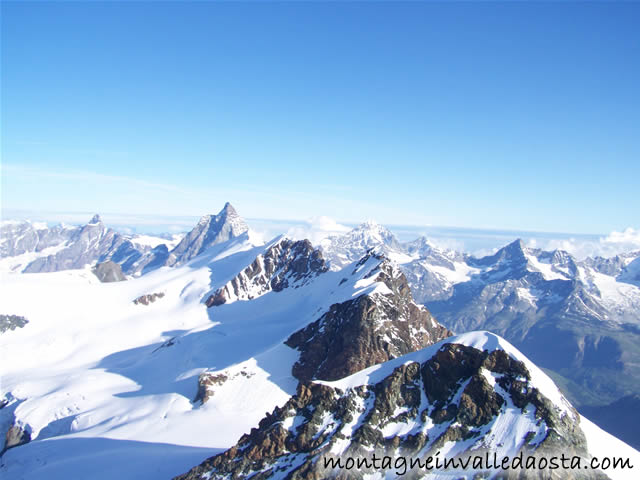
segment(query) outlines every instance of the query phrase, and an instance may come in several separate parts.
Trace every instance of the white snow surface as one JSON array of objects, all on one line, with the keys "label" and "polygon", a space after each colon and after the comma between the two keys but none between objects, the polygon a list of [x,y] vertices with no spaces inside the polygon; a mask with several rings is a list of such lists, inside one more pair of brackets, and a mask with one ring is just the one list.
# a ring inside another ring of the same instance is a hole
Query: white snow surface
[{"label": "white snow surface", "polygon": [[533,267],[535,271],[539,271],[543,275],[544,279],[548,281],[555,280],[566,280],[569,278],[568,275],[563,274],[559,272],[557,268],[555,269],[551,263],[546,263],[541,261],[533,255],[527,254],[526,257],[529,264]]}]

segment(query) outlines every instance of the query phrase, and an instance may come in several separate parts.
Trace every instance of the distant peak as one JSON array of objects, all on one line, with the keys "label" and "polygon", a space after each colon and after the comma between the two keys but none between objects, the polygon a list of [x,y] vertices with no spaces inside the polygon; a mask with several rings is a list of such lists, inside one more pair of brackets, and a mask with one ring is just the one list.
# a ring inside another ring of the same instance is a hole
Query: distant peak
[{"label": "distant peak", "polygon": [[102,223],[101,218],[99,214],[95,214],[90,221],[89,224],[97,224]]},{"label": "distant peak", "polygon": [[226,202],[223,208],[218,215],[225,214],[228,216],[231,215],[238,215],[237,212],[230,202]]},{"label": "distant peak", "polygon": [[378,229],[382,227],[380,224],[373,220],[369,219],[359,225],[359,228],[364,229]]},{"label": "distant peak", "polygon": [[238,213],[232,205],[227,201],[224,206],[217,215],[211,214],[203,215],[197,223],[201,225],[210,223],[212,220],[216,219],[232,217],[239,217]]},{"label": "distant peak", "polygon": [[524,251],[526,247],[522,239],[518,238],[505,247],[511,250],[519,250]]}]

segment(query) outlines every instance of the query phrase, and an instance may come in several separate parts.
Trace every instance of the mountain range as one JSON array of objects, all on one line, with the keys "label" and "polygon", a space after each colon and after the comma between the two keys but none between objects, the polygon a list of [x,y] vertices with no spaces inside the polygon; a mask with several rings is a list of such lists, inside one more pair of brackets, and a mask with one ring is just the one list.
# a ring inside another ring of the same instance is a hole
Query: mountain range
[{"label": "mountain range", "polygon": [[[2,318],[18,319],[0,334],[2,388],[0,402],[0,431],[4,433],[0,471],[9,478],[249,478],[343,478],[345,471],[321,469],[320,458],[385,454],[462,456],[489,450],[504,455],[570,452],[577,457],[615,455],[640,460],[638,452],[583,418],[585,404],[597,418],[612,417],[608,402],[619,401],[619,410],[635,405],[637,352],[631,346],[637,335],[637,254],[579,262],[564,252],[542,252],[515,242],[484,259],[437,247],[424,238],[402,244],[386,228],[370,222],[316,244],[283,236],[264,243],[228,203],[219,214],[205,216],[182,238],[141,240],[107,229],[96,216],[85,227],[53,227],[17,222],[2,224]],[[129,280],[104,283],[94,272],[102,265],[117,280],[110,264],[118,265]],[[604,473],[612,478],[633,478],[633,471],[616,470]],[[606,478],[602,472],[586,470],[574,478]],[[636,441],[629,428],[618,431],[629,444]],[[496,471],[477,470],[473,475],[496,475]],[[607,429],[616,431],[619,422],[608,420]]]}]

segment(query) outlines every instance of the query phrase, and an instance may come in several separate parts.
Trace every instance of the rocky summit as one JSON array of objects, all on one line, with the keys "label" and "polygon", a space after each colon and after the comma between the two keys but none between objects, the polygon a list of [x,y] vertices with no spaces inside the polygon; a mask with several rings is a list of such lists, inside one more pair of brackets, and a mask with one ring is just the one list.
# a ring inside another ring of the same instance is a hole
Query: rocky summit
[{"label": "rocky summit", "polygon": [[[207,460],[176,480],[247,478],[327,479],[365,478],[365,474],[379,474],[368,478],[383,478],[384,474],[370,466],[354,471],[337,467],[337,461],[345,462],[347,458],[370,460],[373,456],[424,460],[440,451],[451,459],[494,452],[499,456],[523,454],[529,456],[551,455],[562,451],[568,456],[588,458],[586,438],[580,427],[580,417],[545,375],[503,340],[488,333],[478,333],[447,339],[428,348],[365,370],[335,382],[300,383],[296,394],[284,406],[277,408],[228,450]],[[567,478],[555,473],[531,472],[523,469],[501,474],[501,478]],[[600,472],[584,469],[570,478],[594,479],[608,478]],[[496,474],[488,469],[462,469],[457,474],[485,478],[483,474]],[[416,469],[405,478],[432,478],[427,471]]]}]

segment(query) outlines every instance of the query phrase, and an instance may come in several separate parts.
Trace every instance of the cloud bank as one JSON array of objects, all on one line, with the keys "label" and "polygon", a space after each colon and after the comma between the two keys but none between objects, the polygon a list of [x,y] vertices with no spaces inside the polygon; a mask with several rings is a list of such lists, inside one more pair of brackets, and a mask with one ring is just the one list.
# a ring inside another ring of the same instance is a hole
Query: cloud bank
[{"label": "cloud bank", "polygon": [[330,217],[324,216],[320,216],[316,217],[312,217],[302,224],[294,226],[288,229],[286,233],[289,236],[297,240],[300,239],[309,239],[315,246],[323,239],[333,235],[339,235],[349,231],[351,227],[340,224]]},{"label": "cloud bank", "polygon": [[601,237],[596,240],[587,240],[571,237],[546,240],[542,240],[534,238],[529,239],[527,243],[528,246],[550,250],[558,249],[567,251],[578,259],[582,259],[591,256],[611,257],[622,253],[626,253],[640,250],[640,229],[636,229],[632,227],[628,227],[623,231],[613,231],[607,235]]}]

